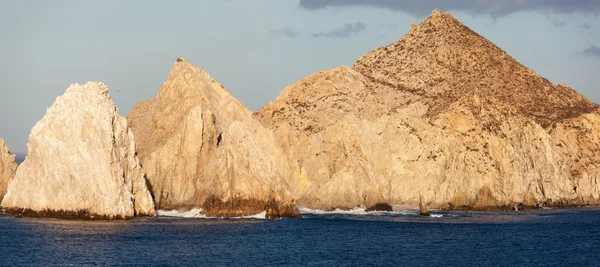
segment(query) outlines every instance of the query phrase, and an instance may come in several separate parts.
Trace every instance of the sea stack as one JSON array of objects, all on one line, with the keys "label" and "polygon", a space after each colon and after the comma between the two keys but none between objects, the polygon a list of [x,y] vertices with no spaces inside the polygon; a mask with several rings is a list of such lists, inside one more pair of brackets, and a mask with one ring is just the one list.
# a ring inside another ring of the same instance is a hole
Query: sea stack
[{"label": "sea stack", "polygon": [[15,156],[10,154],[10,151],[7,146],[4,140],[0,137],[0,204],[3,198],[6,193],[9,182],[13,179],[17,168],[17,164],[15,162]]},{"label": "sea stack", "polygon": [[16,215],[42,217],[94,219],[124,219],[136,216],[155,216],[155,208],[136,154],[133,134],[129,129],[125,118],[119,115],[108,93],[108,89],[103,83],[89,82],[83,85],[75,84],[70,86],[62,96],[58,97],[42,119],[33,128],[29,137],[27,158],[18,168],[15,177],[10,183],[2,204],[5,212]]},{"label": "sea stack", "polygon": [[292,174],[286,178],[292,194],[299,204],[310,208],[328,210],[338,208],[370,207],[378,203],[419,206],[421,191],[430,208],[509,209],[518,202],[528,206],[550,205],[554,206],[600,204],[600,184],[596,181],[600,174],[600,113],[597,105],[567,85],[556,85],[520,64],[501,49],[464,25],[449,14],[435,10],[420,24],[414,24],[406,35],[393,44],[375,49],[361,57],[352,68],[342,67],[313,74],[284,89],[280,96],[256,113],[255,117],[275,133],[288,158]]},{"label": "sea stack", "polygon": [[290,176],[287,159],[273,133],[252,117],[252,112],[207,73],[182,58],[178,58],[155,98],[138,104],[128,116],[129,123],[138,144],[139,156],[152,187],[157,208],[185,210],[195,208],[202,208],[205,215],[216,217],[230,217],[251,215],[265,212],[267,217],[272,218],[301,216],[288,192],[285,177]]}]

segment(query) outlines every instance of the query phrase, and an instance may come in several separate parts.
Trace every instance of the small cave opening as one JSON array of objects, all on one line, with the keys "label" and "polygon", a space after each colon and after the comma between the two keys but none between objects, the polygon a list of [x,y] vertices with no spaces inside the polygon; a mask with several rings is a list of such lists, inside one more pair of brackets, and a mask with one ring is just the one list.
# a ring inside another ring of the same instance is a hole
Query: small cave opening
[{"label": "small cave opening", "polygon": [[217,144],[216,144],[218,148],[222,140],[222,133],[219,133],[218,137],[217,138]]}]

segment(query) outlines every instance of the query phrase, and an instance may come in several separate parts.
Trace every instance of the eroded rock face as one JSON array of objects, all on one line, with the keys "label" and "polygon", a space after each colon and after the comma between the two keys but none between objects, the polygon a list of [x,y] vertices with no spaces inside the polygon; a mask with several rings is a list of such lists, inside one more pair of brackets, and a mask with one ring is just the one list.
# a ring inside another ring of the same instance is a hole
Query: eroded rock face
[{"label": "eroded rock face", "polygon": [[202,70],[180,58],[175,63],[166,81],[155,98],[137,105],[128,117],[138,145],[139,156],[153,189],[156,206],[160,209],[189,209],[200,206],[206,215],[218,217],[247,216],[267,211],[272,205],[293,207],[293,212],[277,212],[273,208],[270,217],[284,216],[289,217],[299,216],[299,211],[290,198],[284,178],[289,176],[288,162],[273,133],[265,128],[252,117],[252,113],[220,84]]},{"label": "eroded rock face", "polygon": [[17,168],[17,164],[15,162],[15,156],[10,154],[10,151],[7,146],[3,139],[0,138],[0,204],[7,190],[8,184],[13,178],[15,174]]},{"label": "eroded rock face", "polygon": [[423,195],[422,204],[431,208],[510,209],[519,202],[526,206],[547,205],[582,205],[599,203],[598,164],[599,152],[597,105],[567,86],[554,85],[517,62],[500,49],[445,13],[434,11],[431,16],[419,25],[414,24],[409,33],[397,42],[364,55],[355,64],[353,69],[342,67],[314,74],[286,88],[276,100],[268,104],[254,116],[266,126],[273,130],[289,159],[292,172],[287,181],[298,204],[318,209],[351,209],[359,205],[366,208],[382,203],[417,207],[421,203],[419,193]]},{"label": "eroded rock face", "polygon": [[5,212],[26,216],[97,219],[121,219],[136,216],[155,216],[154,204],[142,170],[137,159],[133,134],[129,129],[125,118],[120,116],[108,94],[108,89],[103,83],[89,82],[83,85],[75,84],[70,86],[62,96],[58,97],[42,119],[33,128],[29,138],[27,158],[19,167],[2,202]]},{"label": "eroded rock face", "polygon": [[578,200],[576,203],[584,203],[597,204],[600,197],[600,107],[592,112],[583,114],[577,117],[559,121],[553,125],[549,130],[554,145],[564,160],[566,170],[570,175],[573,186],[572,191],[577,194]]}]

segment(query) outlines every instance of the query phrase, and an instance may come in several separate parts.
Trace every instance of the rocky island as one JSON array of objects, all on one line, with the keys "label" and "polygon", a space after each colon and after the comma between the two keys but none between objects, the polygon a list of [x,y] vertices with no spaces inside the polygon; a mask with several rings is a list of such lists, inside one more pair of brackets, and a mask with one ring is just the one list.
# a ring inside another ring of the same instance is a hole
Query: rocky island
[{"label": "rocky island", "polygon": [[15,162],[15,156],[11,154],[4,140],[0,137],[0,204],[3,198],[6,193],[9,182],[13,179],[17,168],[17,164]]},{"label": "rocky island", "polygon": [[1,204],[5,212],[20,216],[97,219],[123,219],[138,216],[152,216],[156,214],[153,201],[135,151],[135,141],[125,118],[119,115],[108,93],[108,89],[103,83],[89,82],[83,85],[72,84],[62,96],[58,97],[42,119],[33,128],[29,137],[27,158],[17,169],[16,175],[9,185]]},{"label": "rocky island", "polygon": [[544,206],[597,205],[600,200],[600,164],[600,108],[567,85],[555,85],[519,63],[502,50],[448,14],[436,10],[419,25],[413,24],[408,33],[397,42],[365,54],[351,68],[342,67],[313,74],[284,89],[278,98],[255,113],[255,117],[275,133],[281,146],[288,157],[291,174],[286,181],[294,198],[301,205],[316,209],[350,209],[360,205],[368,209],[384,203],[416,207],[422,205],[435,209],[500,209],[521,205],[527,207]]},{"label": "rocky island", "polygon": [[358,59],[352,68],[340,67],[315,73],[285,88],[278,97],[254,114],[206,72],[181,58],[177,59],[155,98],[137,104],[126,120],[119,115],[104,84],[92,82],[82,85],[72,85],[52,106],[30,134],[27,159],[17,168],[4,143],[0,138],[0,201],[5,213],[26,216],[99,219],[113,219],[155,215],[155,209],[183,211],[200,208],[207,217],[232,217],[265,214],[265,218],[301,217],[298,207],[325,210],[363,208],[367,211],[390,211],[395,206],[418,207],[421,215],[429,217],[429,209],[478,209],[487,210],[600,205],[600,107],[566,85],[556,85],[519,63],[501,49],[448,14],[436,10],[420,24],[413,24],[407,34],[395,43],[377,48]]}]

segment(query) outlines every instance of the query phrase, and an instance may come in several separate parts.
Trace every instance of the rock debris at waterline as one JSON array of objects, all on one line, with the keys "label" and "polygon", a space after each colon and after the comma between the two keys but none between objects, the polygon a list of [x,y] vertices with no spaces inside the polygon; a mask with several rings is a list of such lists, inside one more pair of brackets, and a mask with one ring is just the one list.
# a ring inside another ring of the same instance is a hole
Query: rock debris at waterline
[{"label": "rock debris at waterline", "polygon": [[273,133],[252,117],[252,112],[207,73],[179,57],[174,64],[165,82],[160,88],[156,97],[136,105],[128,118],[138,146],[138,154],[153,190],[155,205],[161,210],[202,208],[205,215],[215,217],[235,217],[252,215],[265,211],[268,217],[301,217],[299,211],[289,194],[284,177],[290,176],[290,171],[287,160]]},{"label": "rock debris at waterline", "polygon": [[62,96],[58,97],[42,119],[34,126],[29,137],[27,159],[18,167],[15,178],[9,183],[7,192],[1,204],[5,212],[21,216],[97,219],[123,219],[138,216],[152,216],[156,214],[151,194],[147,187],[143,171],[136,156],[135,145],[132,132],[128,129],[127,120],[119,115],[105,85],[97,82],[89,82],[83,85],[75,84],[70,86]]}]

